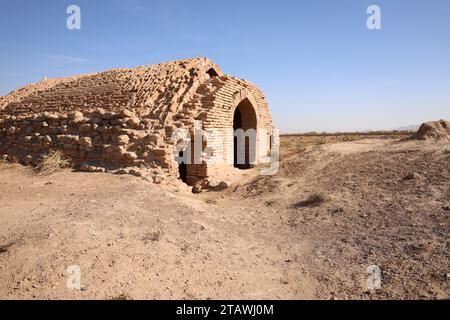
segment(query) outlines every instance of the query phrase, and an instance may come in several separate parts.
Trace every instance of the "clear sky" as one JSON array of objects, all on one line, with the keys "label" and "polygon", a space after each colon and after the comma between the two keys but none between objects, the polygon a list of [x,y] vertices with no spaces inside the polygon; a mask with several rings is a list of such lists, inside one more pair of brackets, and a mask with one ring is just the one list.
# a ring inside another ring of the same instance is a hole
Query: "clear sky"
[{"label": "clear sky", "polygon": [[[250,80],[259,86],[266,94],[277,127],[284,132],[390,129],[442,118],[450,119],[450,0],[319,0],[299,1],[230,0],[224,1],[202,0],[94,0],[38,0],[0,0],[0,94],[5,94],[28,83],[39,81],[43,76],[58,77],[122,67],[131,67],[182,58],[205,56],[219,64],[225,73]],[[81,7],[81,30],[67,30],[66,25],[66,9],[71,3]],[[381,8],[382,30],[368,30],[366,26],[367,6],[375,4]]]}]

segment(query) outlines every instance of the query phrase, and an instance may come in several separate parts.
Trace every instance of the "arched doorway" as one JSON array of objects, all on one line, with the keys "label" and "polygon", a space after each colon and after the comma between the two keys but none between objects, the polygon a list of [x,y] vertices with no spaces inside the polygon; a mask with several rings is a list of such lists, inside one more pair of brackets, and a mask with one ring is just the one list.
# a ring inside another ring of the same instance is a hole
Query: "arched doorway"
[{"label": "arched doorway", "polygon": [[248,98],[246,98],[239,103],[234,112],[233,119],[234,143],[234,167],[241,169],[246,169],[251,168],[256,161],[256,139],[257,119],[254,107]]}]

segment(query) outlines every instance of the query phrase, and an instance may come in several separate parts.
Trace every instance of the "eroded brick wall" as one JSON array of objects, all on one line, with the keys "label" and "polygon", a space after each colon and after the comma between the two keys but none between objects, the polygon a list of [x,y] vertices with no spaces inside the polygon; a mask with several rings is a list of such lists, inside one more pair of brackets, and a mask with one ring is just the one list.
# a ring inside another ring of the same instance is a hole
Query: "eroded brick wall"
[{"label": "eroded brick wall", "polygon": [[18,161],[28,164],[38,161],[41,156],[47,154],[50,149],[63,150],[64,154],[78,163],[86,161],[98,161],[117,166],[137,166],[147,164],[153,164],[157,166],[167,167],[165,150],[161,151],[157,147],[159,137],[152,134],[150,128],[152,127],[151,120],[138,118],[134,113],[128,110],[124,110],[119,113],[99,109],[91,113],[84,114],[78,111],[67,114],[54,114],[48,113],[27,117],[7,117],[0,120],[0,154],[7,157],[12,161]]}]

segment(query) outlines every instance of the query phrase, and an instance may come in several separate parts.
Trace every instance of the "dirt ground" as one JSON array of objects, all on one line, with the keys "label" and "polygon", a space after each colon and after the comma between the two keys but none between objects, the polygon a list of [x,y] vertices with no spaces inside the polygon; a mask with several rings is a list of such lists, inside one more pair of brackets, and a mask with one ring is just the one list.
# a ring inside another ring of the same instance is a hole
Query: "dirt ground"
[{"label": "dirt ground", "polygon": [[[323,137],[284,137],[282,142],[280,171],[276,176],[259,176],[257,167],[244,173],[240,185],[235,184],[223,192],[206,192],[194,196],[184,184],[154,185],[138,177],[96,173],[79,173],[65,170],[49,176],[36,175],[29,167],[0,163],[0,299],[323,299],[450,299],[449,233],[450,227],[450,143],[398,142],[399,137],[386,137],[375,139]],[[80,266],[82,290],[71,290],[66,287],[67,267]],[[367,290],[368,268],[371,264],[381,268],[381,290]]]}]

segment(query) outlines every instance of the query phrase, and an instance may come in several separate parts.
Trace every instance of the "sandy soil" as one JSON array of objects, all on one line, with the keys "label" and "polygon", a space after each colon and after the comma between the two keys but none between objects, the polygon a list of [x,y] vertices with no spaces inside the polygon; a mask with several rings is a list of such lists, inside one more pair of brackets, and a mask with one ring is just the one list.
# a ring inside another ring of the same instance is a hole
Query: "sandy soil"
[{"label": "sandy soil", "polygon": [[[271,177],[257,175],[257,169],[246,172],[241,185],[235,185],[220,193],[208,192],[193,196],[185,185],[154,185],[138,177],[64,171],[48,176],[37,176],[30,168],[0,163],[0,299],[176,299],[413,299],[450,299],[449,233],[450,229],[450,144],[415,142],[397,142],[392,139],[339,142],[329,140],[303,144],[299,150],[285,145],[279,174]],[[82,290],[69,290],[66,286],[66,268],[71,265],[81,266]],[[382,288],[375,291],[367,290],[367,267],[378,264],[382,271]],[[309,195],[319,191],[327,200],[313,206],[305,202]]]}]

